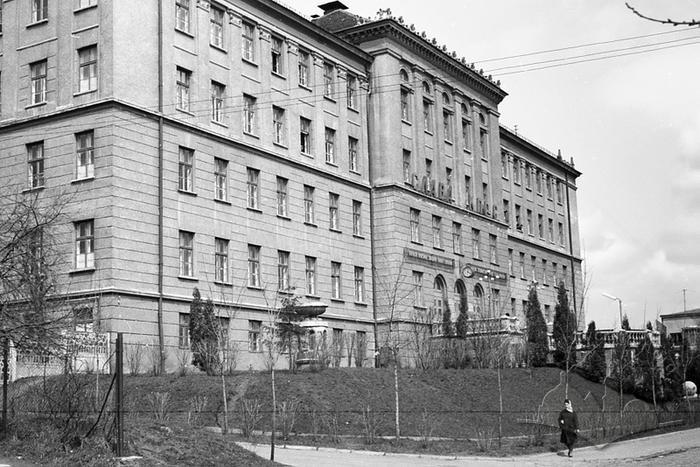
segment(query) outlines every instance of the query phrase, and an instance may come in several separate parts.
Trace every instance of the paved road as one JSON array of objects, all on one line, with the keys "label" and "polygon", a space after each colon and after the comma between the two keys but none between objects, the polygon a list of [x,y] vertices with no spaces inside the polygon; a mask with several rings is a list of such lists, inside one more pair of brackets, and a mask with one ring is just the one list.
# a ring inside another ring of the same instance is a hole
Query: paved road
[{"label": "paved road", "polygon": [[[307,467],[364,467],[368,466],[389,467],[445,467],[468,466],[546,466],[573,465],[618,466],[622,465],[649,466],[660,465],[674,467],[697,465],[700,461],[700,429],[693,429],[604,445],[586,447],[574,450],[574,458],[565,457],[562,452],[503,458],[484,457],[424,456],[401,454],[389,454],[321,448],[296,447],[276,448],[275,461],[292,466]],[[265,458],[269,458],[270,445],[253,445],[249,443],[237,443],[243,447],[252,451]]]}]

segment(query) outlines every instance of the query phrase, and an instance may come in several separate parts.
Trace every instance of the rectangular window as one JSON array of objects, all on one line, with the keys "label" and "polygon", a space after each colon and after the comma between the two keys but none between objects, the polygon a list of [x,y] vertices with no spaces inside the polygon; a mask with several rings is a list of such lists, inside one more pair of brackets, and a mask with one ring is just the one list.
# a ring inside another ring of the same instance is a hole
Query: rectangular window
[{"label": "rectangular window", "polygon": [[79,179],[92,178],[94,175],[94,132],[92,130],[91,130],[75,134],[76,142],[76,178]]},{"label": "rectangular window", "polygon": [[547,198],[551,200],[553,198],[552,187],[552,179],[550,176],[546,176],[546,181],[545,181],[547,196]]},{"label": "rectangular window", "polygon": [[356,302],[362,303],[365,301],[364,286],[364,268],[355,266],[354,271],[354,297]]},{"label": "rectangular window", "polygon": [[248,244],[248,287],[258,288],[261,286],[260,253],[260,246]]},{"label": "rectangular window", "polygon": [[28,157],[28,184],[29,188],[36,188],[44,186],[44,145],[42,141],[26,145]]},{"label": "rectangular window", "polygon": [[353,200],[352,205],[353,227],[353,235],[358,236],[362,236],[362,203],[359,201]]},{"label": "rectangular window", "polygon": [[177,83],[176,96],[177,100],[176,105],[179,110],[190,111],[190,88],[191,72],[181,67],[177,67]]},{"label": "rectangular window", "polygon": [[279,107],[273,106],[273,141],[277,144],[284,145],[286,141],[285,111],[284,109]]},{"label": "rectangular window", "polygon": [[193,192],[194,170],[194,151],[180,146],[179,151],[179,182],[178,189],[184,191]]},{"label": "rectangular window", "polygon": [[479,138],[481,154],[482,159],[487,160],[489,151],[488,140],[488,131],[482,128],[479,133],[480,140]]},{"label": "rectangular window", "polygon": [[347,75],[347,107],[351,109],[357,109],[357,78],[351,75]]},{"label": "rectangular window", "polygon": [[532,281],[536,281],[537,280],[536,271],[536,258],[535,256],[531,256],[531,277]]},{"label": "rectangular window", "polygon": [[300,116],[300,150],[302,154],[308,155],[312,155],[312,148],[311,125],[311,120],[305,118]]},{"label": "rectangular window", "polygon": [[414,294],[414,306],[420,307],[424,306],[422,288],[423,277],[423,273],[415,271],[413,271],[412,276],[413,276]]},{"label": "rectangular window", "polygon": [[520,184],[521,182],[521,163],[519,159],[514,159],[513,164],[513,180],[515,184]]},{"label": "rectangular window", "polygon": [[472,197],[471,180],[470,176],[466,175],[465,176],[465,195],[467,208],[473,209]]},{"label": "rectangular window", "polygon": [[535,175],[536,192],[539,194],[542,194],[542,175],[540,171],[541,170],[536,170]]},{"label": "rectangular window", "polygon": [[290,253],[286,251],[278,250],[278,290],[283,291],[288,291],[290,288]]},{"label": "rectangular window", "polygon": [[561,182],[557,180],[556,183],[556,189],[557,201],[559,204],[563,204],[563,195],[562,184]]},{"label": "rectangular window", "polygon": [[508,157],[507,153],[503,152],[501,154],[501,164],[502,178],[507,179],[509,178],[509,168]]},{"label": "rectangular window", "polygon": [[332,64],[324,63],[323,77],[324,81],[324,96],[333,99],[335,92],[335,68]]},{"label": "rectangular window", "polygon": [[242,58],[250,62],[255,62],[255,27],[252,23],[243,22],[242,33]]},{"label": "rectangular window", "polygon": [[505,199],[503,201],[503,212],[504,220],[509,226],[510,224],[510,216],[509,201]]},{"label": "rectangular window", "polygon": [[[489,201],[489,193],[488,184],[486,183],[482,183],[482,198],[485,204],[488,205]],[[488,206],[486,206],[486,209],[488,209]]]},{"label": "rectangular window", "polygon": [[189,32],[190,28],[190,0],[176,0],[176,29],[186,32]]},{"label": "rectangular window", "polygon": [[445,110],[443,110],[443,132],[444,132],[443,136],[444,140],[450,142],[453,140],[452,117],[452,112]]},{"label": "rectangular window", "polygon": [[544,224],[543,215],[538,213],[537,218],[538,236],[542,239],[544,239]]},{"label": "rectangular window", "polygon": [[553,219],[549,218],[547,222],[548,222],[548,239],[550,242],[554,242],[554,234]]},{"label": "rectangular window", "polygon": [[31,81],[30,92],[30,104],[38,104],[46,102],[47,90],[47,60],[43,60],[30,64],[30,77]]},{"label": "rectangular window", "polygon": [[315,190],[313,186],[304,185],[304,215],[305,223],[311,224],[315,224],[314,203],[314,194]]},{"label": "rectangular window", "polygon": [[490,233],[489,238],[490,263],[494,264],[498,264],[497,247],[497,236]]},{"label": "rectangular window", "polygon": [[513,249],[508,249],[508,273],[512,278],[514,275],[514,267],[513,260],[514,262],[513,253]]},{"label": "rectangular window", "polygon": [[229,263],[228,259],[229,241],[225,239],[217,238],[215,240],[215,280],[219,282],[228,282],[229,278]]},{"label": "rectangular window", "polygon": [[534,235],[533,216],[533,212],[529,209],[527,209],[526,212],[527,232],[530,235]]},{"label": "rectangular window", "polygon": [[249,352],[261,352],[262,350],[261,340],[262,336],[262,321],[252,320],[248,320],[248,334]]},{"label": "rectangular window", "polygon": [[48,0],[32,0],[32,15],[31,19],[32,23],[38,22],[44,20],[48,18]]},{"label": "rectangular window", "polygon": [[552,262],[552,283],[556,286],[558,286],[558,267],[557,263]]},{"label": "rectangular window", "polygon": [[564,245],[564,228],[563,224],[564,223],[558,222],[558,242],[560,245]]},{"label": "rectangular window", "polygon": [[403,176],[404,182],[409,184],[412,182],[411,165],[411,152],[404,149],[403,152]]},{"label": "rectangular window", "polygon": [[216,47],[223,48],[224,46],[224,37],[223,33],[224,23],[224,11],[212,5],[210,8],[210,44]]},{"label": "rectangular window", "polygon": [[283,58],[283,49],[284,43],[282,39],[273,36],[271,39],[271,64],[272,72],[279,75],[284,75]]},{"label": "rectangular window", "polygon": [[76,222],[75,225],[75,259],[75,265],[76,269],[85,269],[94,267],[94,220],[85,220],[87,221]]},{"label": "rectangular window", "polygon": [[332,230],[339,230],[339,195],[334,193],[329,193],[329,228]]},{"label": "rectangular window", "polygon": [[520,254],[519,252],[519,263],[520,275],[521,279],[525,279],[525,254],[521,252]]},{"label": "rectangular window", "polygon": [[566,290],[568,283],[569,285],[569,278],[566,265],[562,265],[562,276],[561,281],[564,285],[564,286]]},{"label": "rectangular window", "polygon": [[352,137],[348,137],[348,147],[349,167],[350,172],[359,172],[358,151],[358,140]]},{"label": "rectangular window", "polygon": [[223,123],[223,110],[224,100],[225,86],[221,84],[211,80],[211,87],[210,91],[211,95],[211,117],[212,121],[219,123]]},{"label": "rectangular window", "polygon": [[184,231],[179,231],[179,275],[185,277],[194,277],[194,257],[193,253],[194,235],[193,233]]},{"label": "rectangular window", "polygon": [[431,133],[433,132],[433,105],[431,101],[424,99],[423,104],[423,109],[424,131]]},{"label": "rectangular window", "polygon": [[259,170],[250,168],[247,168],[247,207],[253,209],[259,209]]},{"label": "rectangular window", "polygon": [[480,231],[477,229],[472,229],[472,243],[473,257],[476,259],[480,259]]},{"label": "rectangular window", "polygon": [[549,285],[548,277],[547,272],[547,261],[546,259],[542,259],[542,281],[544,285]]},{"label": "rectangular window", "polygon": [[341,273],[341,263],[337,262],[331,262],[331,278],[332,298],[337,300],[341,299],[342,290]]},{"label": "rectangular window", "polygon": [[306,295],[316,295],[316,257],[305,256],[305,266],[306,288]]},{"label": "rectangular window", "polygon": [[401,112],[402,120],[409,122],[411,121],[410,102],[410,97],[409,90],[403,87],[402,86],[400,95],[401,103]]},{"label": "rectangular window", "polygon": [[528,164],[524,164],[524,168],[525,188],[531,190],[532,188],[532,171]]},{"label": "rectangular window", "polygon": [[298,57],[298,83],[300,86],[307,87],[310,85],[309,77],[310,61],[310,55],[308,52],[300,50]]},{"label": "rectangular window", "polygon": [[336,164],[335,151],[335,130],[327,127],[325,129],[325,160],[327,163]]},{"label": "rectangular window", "polygon": [[79,67],[78,86],[78,92],[82,92],[93,91],[97,89],[97,45],[92,45],[94,46],[85,47],[78,50]]},{"label": "rectangular window", "polygon": [[471,146],[471,122],[465,119],[462,122],[462,142],[464,150],[470,150]]},{"label": "rectangular window", "polygon": [[420,211],[412,208],[410,210],[410,223],[411,241],[415,243],[421,243],[420,226]]},{"label": "rectangular window", "polygon": [[243,94],[243,129],[244,133],[255,134],[256,130],[256,98],[248,95]]},{"label": "rectangular window", "polygon": [[288,217],[288,179],[281,177],[277,177],[277,215],[283,217]]},{"label": "rectangular window", "polygon": [[552,323],[553,321],[552,317],[551,306],[549,305],[544,305],[544,317],[547,323]]},{"label": "rectangular window", "polygon": [[227,179],[228,165],[228,161],[218,158],[214,159],[215,170],[214,174],[215,182],[215,199],[222,201],[227,201],[227,191],[228,183]]},{"label": "rectangular window", "polygon": [[190,349],[189,328],[189,321],[190,323],[189,314],[179,313],[178,336],[178,344],[179,348],[184,349]]},{"label": "rectangular window", "polygon": [[516,229],[521,232],[523,228],[522,224],[521,211],[521,206],[517,204],[515,206],[515,215]]},{"label": "rectangular window", "polygon": [[442,248],[441,235],[441,217],[433,215],[432,218],[432,225],[433,243],[433,247],[440,249]]},{"label": "rectangular window", "polygon": [[452,232],[453,246],[453,250],[455,254],[462,254],[461,244],[462,242],[462,227],[460,223],[454,222],[453,221]]}]

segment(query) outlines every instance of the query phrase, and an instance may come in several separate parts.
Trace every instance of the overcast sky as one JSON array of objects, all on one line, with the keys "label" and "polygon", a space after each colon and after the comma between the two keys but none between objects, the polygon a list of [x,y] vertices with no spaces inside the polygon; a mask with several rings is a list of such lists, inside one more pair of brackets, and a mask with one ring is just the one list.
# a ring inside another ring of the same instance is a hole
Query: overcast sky
[{"label": "overcast sky", "polygon": [[[687,289],[687,308],[700,308],[700,29],[650,23],[633,15],[622,0],[443,0],[430,2],[407,0],[343,0],[350,10],[363,16],[374,16],[379,8],[386,8],[457,53],[501,80],[501,86],[509,94],[500,106],[501,122],[511,128],[517,125],[520,134],[555,152],[560,148],[565,158],[574,158],[576,168],[584,173],[578,181],[580,231],[585,267],[590,285],[586,297],[586,321],[595,320],[598,328],[612,327],[619,322],[617,303],[601,295],[606,293],[619,297],[633,327],[642,327],[645,320],[653,320],[660,314],[683,311],[683,288]],[[700,0],[627,0],[645,14],[663,18],[700,19]],[[287,4],[307,16],[321,12],[318,0],[286,0]],[[567,63],[561,60],[528,67],[523,64],[567,58],[581,63],[513,74],[508,72]],[[562,48],[568,50],[495,61],[486,60]],[[630,54],[602,60],[591,60],[621,54]],[[612,41],[594,46],[570,47]],[[648,36],[631,40],[619,40],[639,36]],[[494,70],[515,65],[519,67]]]}]

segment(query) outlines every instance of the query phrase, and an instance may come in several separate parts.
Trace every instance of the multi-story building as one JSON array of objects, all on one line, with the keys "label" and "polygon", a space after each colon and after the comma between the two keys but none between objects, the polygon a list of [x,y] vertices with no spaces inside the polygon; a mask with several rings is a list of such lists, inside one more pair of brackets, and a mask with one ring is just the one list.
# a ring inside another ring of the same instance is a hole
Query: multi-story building
[{"label": "multi-story building", "polygon": [[463,307],[474,320],[496,320],[515,333],[524,325],[523,306],[529,287],[537,284],[547,319],[552,320],[558,280],[564,280],[576,306],[580,308],[581,268],[576,205],[575,167],[499,124],[498,105],[506,95],[499,84],[395,18],[385,15],[368,21],[351,14],[340,1],[324,4],[324,15],[312,21],[273,0],[161,0],[153,3],[130,0],[3,1],[0,39],[0,185],[49,198],[59,192],[72,192],[62,246],[67,254],[63,284],[80,311],[81,326],[126,333],[127,341],[160,344],[168,367],[175,365],[178,349],[188,347],[188,312],[194,286],[213,301],[230,338],[239,345],[239,367],[262,367],[261,329],[282,298],[293,294],[328,305],[324,317],[335,342],[352,341],[354,353],[370,362],[390,322],[406,329],[417,323],[432,324],[450,307],[453,321]]}]

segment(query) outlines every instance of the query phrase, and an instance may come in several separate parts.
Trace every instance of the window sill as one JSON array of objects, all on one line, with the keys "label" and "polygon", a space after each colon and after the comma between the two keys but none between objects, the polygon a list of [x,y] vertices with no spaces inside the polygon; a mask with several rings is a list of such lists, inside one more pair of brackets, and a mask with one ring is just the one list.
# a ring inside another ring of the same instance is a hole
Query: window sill
[{"label": "window sill", "polygon": [[260,208],[247,206],[247,210],[250,211],[255,212],[261,214],[262,214],[263,211]]},{"label": "window sill", "polygon": [[336,99],[328,95],[325,95],[324,93],[324,99],[335,104],[337,103]]},{"label": "window sill", "polygon": [[260,286],[252,285],[246,285],[247,289],[262,291],[264,289]]},{"label": "window sill", "polygon": [[435,135],[434,134],[432,131],[428,130],[424,130],[424,133],[430,135],[431,137]]},{"label": "window sill", "polygon": [[338,168],[338,167],[337,163],[326,160],[326,165],[331,166],[337,168]]},{"label": "window sill", "polygon": [[444,140],[445,144],[452,146],[454,144],[453,141],[446,139]]},{"label": "window sill", "polygon": [[360,176],[362,175],[361,172],[356,171],[351,169],[350,171],[349,169],[349,172],[356,175],[360,175]]},{"label": "window sill", "polygon": [[288,150],[288,146],[284,143],[277,142],[273,142],[273,145],[280,148],[287,150]]},{"label": "window sill", "polygon": [[456,252],[455,250],[454,254],[461,257],[464,257],[464,254],[460,252]]},{"label": "window sill", "polygon": [[23,189],[21,192],[21,193],[25,194],[23,193],[37,192],[45,189],[45,185],[40,186]]},{"label": "window sill", "polygon": [[313,90],[308,86],[300,83],[298,84],[299,88],[306,90],[310,92],[313,92]]},{"label": "window sill", "polygon": [[305,221],[304,224],[305,225],[309,226],[310,227],[316,228],[318,227],[317,224]]},{"label": "window sill", "polygon": [[97,8],[97,3],[94,4],[79,8],[75,10],[74,9],[74,14],[77,14],[86,11],[86,10],[95,9]]},{"label": "window sill", "polygon": [[476,261],[483,262],[483,260],[481,258],[477,257],[473,257],[473,260]]},{"label": "window sill", "polygon": [[92,181],[96,178],[93,176],[89,177],[81,178],[71,180],[70,183],[73,184],[77,184],[90,181]]},{"label": "window sill", "polygon": [[33,103],[31,104],[26,106],[25,109],[26,110],[37,107],[41,107],[42,106],[47,105],[48,102],[46,101],[41,101],[43,102]]},{"label": "window sill", "polygon": [[198,278],[192,276],[188,276],[178,275],[178,279],[187,281],[198,282]]},{"label": "window sill", "polygon": [[261,138],[259,136],[253,133],[249,132],[248,132],[244,130],[243,133],[244,135],[252,137],[257,139]]},{"label": "window sill", "polygon": [[368,304],[366,302],[362,302],[356,301],[353,303],[357,306],[364,307],[368,307]]},{"label": "window sill", "polygon": [[433,249],[438,251],[443,252],[445,251],[443,247],[438,247],[434,246]]},{"label": "window sill", "polygon": [[428,308],[426,306],[422,305],[413,305],[413,308],[417,310],[426,311]]},{"label": "window sill", "polygon": [[423,243],[419,241],[417,241],[411,240],[411,243],[415,245],[418,245],[423,246]]},{"label": "window sill", "polygon": [[242,57],[242,62],[246,63],[257,68],[258,66],[258,64],[251,60],[244,57]]},{"label": "window sill", "polygon": [[188,31],[175,27],[175,31],[176,31],[191,38],[195,38],[194,34]]},{"label": "window sill", "polygon": [[178,192],[184,194],[197,197],[197,194],[194,192],[182,189],[178,189]]},{"label": "window sill", "polygon": [[281,79],[286,80],[287,78],[286,76],[278,72],[276,72],[273,70],[272,72],[271,70],[271,75]]},{"label": "window sill", "polygon": [[231,286],[234,284],[231,282],[215,280],[214,282],[216,285],[225,286]]},{"label": "window sill", "polygon": [[342,234],[342,231],[338,229],[334,228],[329,228],[330,231],[333,232],[340,234]]},{"label": "window sill", "polygon": [[502,179],[505,180],[509,180],[509,177],[505,175],[502,175]]},{"label": "window sill", "polygon": [[355,238],[361,240],[365,240],[365,237],[362,235],[357,234],[353,234],[353,238]]},{"label": "window sill", "polygon": [[355,113],[359,114],[360,110],[358,108],[350,106],[348,106],[347,109]]},{"label": "window sill", "polygon": [[196,114],[195,114],[188,109],[177,107],[176,110],[180,112],[188,115],[192,117],[196,117]]},{"label": "window sill", "polygon": [[304,152],[300,152],[301,155],[307,157],[312,158],[314,157],[313,154]]},{"label": "window sill", "polygon": [[310,298],[316,299],[320,300],[322,298],[319,295],[315,294],[307,294],[309,293],[305,294],[305,297]]},{"label": "window sill", "polygon": [[404,119],[402,119],[401,122],[410,126],[412,126],[412,125],[411,121]]},{"label": "window sill", "polygon": [[526,190],[532,192],[532,188],[531,187],[527,187],[526,185]]},{"label": "window sill", "polygon": [[228,129],[229,127],[225,123],[215,120],[211,119],[213,120],[210,120],[211,123],[224,129]]},{"label": "window sill", "polygon": [[219,51],[225,54],[227,54],[227,50],[222,47],[224,46],[221,46],[213,44],[210,43],[210,46],[214,49]]},{"label": "window sill", "polygon": [[97,89],[91,89],[89,90],[74,92],[73,97],[76,97],[97,92]]},{"label": "window sill", "polygon": [[215,202],[231,206],[233,204],[229,201],[228,200],[215,198],[214,200]]},{"label": "window sill", "polygon": [[292,220],[289,216],[285,215],[283,215],[277,214],[277,218],[282,219],[280,220],[290,221]]},{"label": "window sill", "polygon": [[47,18],[34,22],[33,22],[27,25],[26,28],[31,28],[39,26],[48,23],[48,18]]},{"label": "window sill", "polygon": [[72,269],[68,271],[68,274],[71,275],[81,274],[94,273],[96,269],[94,268],[96,267],[87,267],[89,268]]}]

